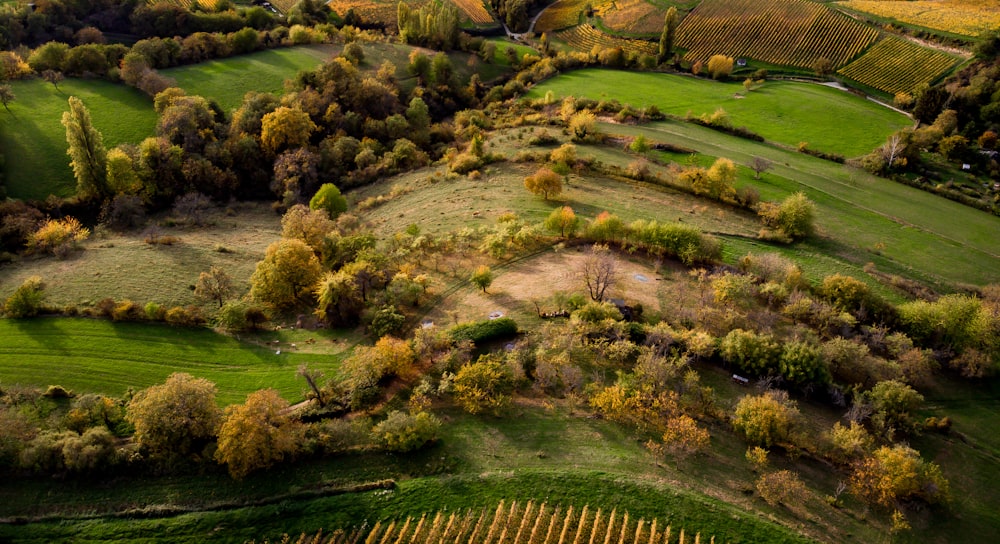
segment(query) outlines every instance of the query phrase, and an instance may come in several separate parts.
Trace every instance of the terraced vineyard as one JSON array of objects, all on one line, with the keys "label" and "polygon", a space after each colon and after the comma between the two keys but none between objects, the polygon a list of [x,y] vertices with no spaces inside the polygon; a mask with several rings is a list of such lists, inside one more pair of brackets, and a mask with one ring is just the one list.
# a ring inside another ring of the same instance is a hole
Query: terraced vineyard
[{"label": "terraced vineyard", "polygon": [[595,13],[599,15],[605,26],[615,31],[636,34],[658,34],[662,32],[664,15],[662,10],[645,0],[612,0],[595,6]]},{"label": "terraced vineyard", "polygon": [[[351,8],[364,22],[377,22],[385,24],[387,28],[394,30],[398,27],[397,11],[399,2],[391,0],[332,0],[326,5],[339,15],[344,16]],[[409,0],[405,2],[414,10],[418,9],[427,3],[427,0]]]},{"label": "terraced vineyard", "polygon": [[825,58],[838,67],[846,63],[876,40],[879,31],[831,10],[826,6],[806,0],[705,0],[684,19],[677,31],[677,45],[688,50],[685,59],[689,61],[704,61],[714,54],[724,54],[735,57],[746,57],[775,64],[811,68],[818,59]]},{"label": "terraced vineyard", "polygon": [[1000,0],[916,0],[908,1],[886,0],[851,0],[837,4],[851,10],[871,14],[879,17],[893,19],[900,22],[968,36],[976,36],[985,30],[1000,27]]},{"label": "terraced vineyard", "polygon": [[896,37],[891,36],[882,40],[869,49],[863,56],[839,70],[838,74],[868,86],[892,94],[912,91],[921,84],[933,82],[956,64],[958,59],[943,52],[921,46]]},{"label": "terraced vineyard", "polygon": [[495,22],[493,15],[486,8],[482,0],[453,0],[453,2],[473,23],[480,24],[489,24]]},{"label": "terraced vineyard", "polygon": [[579,24],[581,15],[585,8],[590,3],[586,0],[558,0],[546,8],[535,24],[535,33],[550,32],[567,28]]},{"label": "terraced vineyard", "polygon": [[483,542],[494,544],[569,544],[573,543],[664,544],[675,542],[702,542],[701,534],[685,536],[683,529],[677,532],[657,520],[631,519],[628,513],[594,511],[586,506],[581,509],[553,507],[546,504],[538,505],[531,501],[524,505],[513,502],[508,506],[502,500],[494,511],[438,512],[432,516],[426,514],[417,519],[409,518],[375,523],[374,527],[335,532],[329,536],[318,534],[312,540],[304,536],[298,542],[327,542],[335,544],[361,542],[428,544]]},{"label": "terraced vineyard", "polygon": [[592,51],[595,46],[601,49],[620,47],[626,52],[633,51],[653,55],[658,52],[658,44],[650,41],[635,39],[622,38],[608,35],[589,24],[584,24],[557,33],[556,36],[575,49],[586,52]]}]

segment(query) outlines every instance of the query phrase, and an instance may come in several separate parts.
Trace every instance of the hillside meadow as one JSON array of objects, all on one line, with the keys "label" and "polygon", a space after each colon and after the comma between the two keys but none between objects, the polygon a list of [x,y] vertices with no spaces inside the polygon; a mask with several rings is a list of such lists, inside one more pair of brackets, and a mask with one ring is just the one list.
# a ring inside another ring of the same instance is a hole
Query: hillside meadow
[{"label": "hillside meadow", "polygon": [[640,73],[591,68],[565,73],[534,86],[525,96],[535,99],[544,98],[550,90],[556,98],[568,96],[584,97],[596,100],[617,100],[641,109],[655,104],[662,112],[677,116],[695,116],[710,115],[720,108],[725,111],[734,126],[744,126],[769,140],[794,147],[801,142],[808,142],[811,148],[848,157],[863,155],[882,144],[891,133],[914,123],[907,116],[855,95],[823,85],[788,81],[768,81],[759,88],[748,93],[740,82],[720,82],[676,74]]},{"label": "hillside meadow", "polygon": [[240,106],[246,93],[252,91],[283,94],[285,80],[292,78],[300,71],[313,70],[340,52],[341,46],[329,45],[310,45],[263,50],[258,52],[161,70],[162,74],[175,80],[178,86],[188,94],[202,96],[216,101],[228,113]]},{"label": "hillside meadow", "polygon": [[43,200],[51,194],[61,197],[73,196],[76,188],[76,183],[69,165],[65,129],[61,123],[62,114],[69,110],[67,101],[70,96],[77,96],[90,111],[95,128],[102,133],[104,145],[108,148],[124,143],[137,143],[155,133],[156,117],[151,100],[136,89],[102,80],[67,78],[56,87],[40,79],[34,79],[10,82],[17,99],[9,105],[10,112],[0,111],[0,147],[5,158],[5,186],[9,197],[28,200]]},{"label": "hillside meadow", "polygon": [[333,352],[336,345],[340,352],[348,347],[341,340],[347,334],[310,331],[310,336],[328,348],[330,353],[301,353],[284,341],[284,350],[241,342],[206,329],[165,326],[161,324],[115,323],[104,320],[50,318],[23,321],[7,319],[0,320],[0,357],[5,361],[0,377],[3,387],[60,385],[78,393],[97,393],[118,397],[130,390],[137,390],[163,382],[173,372],[185,372],[217,384],[219,403],[224,406],[244,400],[249,393],[264,388],[274,388],[289,402],[302,401],[305,384],[295,373],[299,365],[309,363],[310,367],[329,373],[335,373],[340,357]]}]

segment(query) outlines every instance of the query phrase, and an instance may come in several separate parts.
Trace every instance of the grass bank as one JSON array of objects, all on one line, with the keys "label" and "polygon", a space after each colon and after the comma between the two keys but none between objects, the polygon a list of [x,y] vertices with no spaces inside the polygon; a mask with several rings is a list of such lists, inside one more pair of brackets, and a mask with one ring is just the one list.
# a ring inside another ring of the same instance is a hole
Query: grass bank
[{"label": "grass bank", "polygon": [[725,110],[734,125],[746,127],[770,140],[792,146],[807,141],[812,148],[849,157],[862,155],[882,144],[891,133],[913,123],[906,116],[849,93],[821,85],[786,81],[768,81],[759,89],[747,93],[741,83],[712,81],[683,75],[615,71],[604,69],[583,69],[560,75],[537,85],[526,95],[530,98],[543,98],[549,90],[557,97],[572,96],[585,97],[597,100],[612,99],[638,107],[646,107],[654,104],[664,112],[678,116],[711,114],[720,108]]},{"label": "grass bank", "polygon": [[300,71],[314,69],[337,53],[342,47],[329,45],[311,45],[286,48],[270,49],[254,53],[161,70],[162,74],[175,80],[178,86],[189,94],[201,96],[215,100],[227,113],[241,105],[245,93],[251,91],[284,94],[284,80],[292,78]]},{"label": "grass bank", "polygon": [[156,117],[151,100],[135,89],[101,80],[69,78],[60,83],[58,89],[40,79],[10,82],[17,99],[10,106],[10,112],[0,111],[0,149],[6,160],[4,167],[7,193],[11,197],[21,199],[44,199],[51,194],[62,197],[72,196],[76,189],[76,181],[69,165],[65,129],[61,123],[62,114],[69,110],[67,101],[70,96],[77,96],[90,111],[94,126],[102,133],[104,143],[107,149],[123,143],[138,143],[155,132]]},{"label": "grass bank", "polygon": [[[308,363],[313,368],[334,375],[339,363],[340,355],[299,352],[286,347],[279,356],[273,348],[254,345],[204,329],[141,323],[116,323],[103,320],[75,318],[39,318],[26,320],[0,319],[0,381],[5,387],[21,384],[43,387],[56,384],[81,393],[88,392],[119,396],[131,388],[138,390],[164,381],[173,372],[184,372],[210,380],[217,385],[219,403],[225,405],[243,401],[250,392],[265,388],[275,388],[284,398],[294,402],[302,399],[306,384],[295,374],[299,364]],[[346,346],[338,334],[312,331],[319,344]]]}]

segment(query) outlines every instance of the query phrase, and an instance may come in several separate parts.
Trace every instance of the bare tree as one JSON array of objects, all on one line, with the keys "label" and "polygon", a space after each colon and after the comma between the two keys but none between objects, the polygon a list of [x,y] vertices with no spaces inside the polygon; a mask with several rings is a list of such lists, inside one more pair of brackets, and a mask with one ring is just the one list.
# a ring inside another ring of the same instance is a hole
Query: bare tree
[{"label": "bare tree", "polygon": [[764,172],[768,170],[772,167],[772,163],[766,159],[759,157],[754,157],[751,162],[750,167],[755,173],[755,179],[760,179],[760,175]]},{"label": "bare tree", "polygon": [[196,226],[200,226],[204,224],[207,218],[208,213],[212,207],[212,202],[208,197],[200,193],[192,192],[179,197],[175,202],[174,207],[174,211],[183,221]]},{"label": "bare tree", "polygon": [[223,270],[217,267],[212,266],[209,272],[201,272],[195,287],[194,293],[197,298],[210,301],[217,301],[221,309],[225,300],[231,296],[234,290],[230,276]]},{"label": "bare tree", "polygon": [[299,366],[297,373],[300,377],[304,378],[310,388],[313,392],[320,407],[324,407],[326,403],[322,390],[319,384],[323,377],[323,372],[316,370],[310,370],[305,363]]},{"label": "bare tree", "polygon": [[617,260],[607,245],[594,245],[580,268],[579,275],[586,285],[592,300],[599,302],[603,301],[606,291],[615,285],[617,278]]},{"label": "bare tree", "polygon": [[57,71],[49,69],[51,70],[44,70],[41,74],[42,79],[50,83],[58,90],[58,84],[64,80],[64,76],[62,72]]},{"label": "bare tree", "polygon": [[897,132],[890,137],[888,141],[879,148],[879,152],[884,160],[886,165],[886,169],[891,169],[902,151],[901,135]]}]

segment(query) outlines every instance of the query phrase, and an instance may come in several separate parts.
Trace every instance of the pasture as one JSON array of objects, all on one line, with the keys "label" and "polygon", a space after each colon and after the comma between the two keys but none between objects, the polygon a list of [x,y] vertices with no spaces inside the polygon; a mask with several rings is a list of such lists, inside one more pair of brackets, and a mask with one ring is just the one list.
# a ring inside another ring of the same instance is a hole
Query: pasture
[{"label": "pasture", "polygon": [[[219,405],[242,402],[249,393],[264,388],[274,388],[286,399],[293,403],[302,399],[306,385],[296,374],[297,367],[304,363],[330,374],[335,373],[340,356],[333,353],[298,353],[286,346],[279,356],[273,348],[248,344],[203,328],[181,328],[156,324],[111,322],[104,320],[58,318],[39,318],[28,320],[0,319],[0,382],[6,387],[25,385],[41,387],[58,384],[72,391],[120,396],[130,389],[138,390],[164,381],[173,372],[186,372],[217,384]],[[320,341],[331,347],[337,337],[315,330]]]},{"label": "pasture", "polygon": [[[752,173],[744,169],[739,182],[758,186],[764,199],[777,200],[797,191],[804,191],[818,206],[817,222],[821,237],[789,248],[823,261],[842,260],[860,267],[871,260],[882,270],[928,282],[946,290],[965,284],[983,285],[1000,281],[1000,255],[996,251],[993,237],[1000,227],[1000,218],[976,210],[923,191],[870,175],[862,170],[767,145],[736,138],[699,126],[678,122],[663,122],[639,127],[603,124],[606,132],[630,135],[643,134],[652,142],[663,141],[697,150],[711,157],[726,157],[741,165],[747,165],[755,157],[765,157],[775,165],[757,181],[752,180]],[[737,246],[752,242],[734,239],[728,242]]]},{"label": "pasture", "polygon": [[0,147],[5,157],[5,183],[8,195],[13,198],[42,200],[52,194],[62,197],[72,196],[76,189],[76,182],[70,167],[64,127],[61,123],[62,113],[68,111],[68,97],[73,96],[80,98],[91,113],[93,124],[102,134],[105,147],[109,148],[125,143],[137,144],[145,138],[154,134],[156,119],[151,100],[135,89],[103,80],[67,78],[56,88],[40,79],[13,81],[10,84],[17,98],[10,106],[10,112],[0,110]]},{"label": "pasture", "polygon": [[46,303],[56,307],[92,305],[105,297],[112,296],[119,300],[128,299],[144,304],[151,301],[167,306],[196,304],[192,288],[200,273],[218,265],[232,277],[237,297],[249,291],[249,279],[258,261],[263,258],[267,246],[280,237],[281,229],[278,216],[265,205],[244,204],[232,207],[236,215],[228,216],[221,209],[209,217],[207,226],[196,228],[162,228],[162,234],[177,237],[177,243],[168,246],[146,244],[142,232],[116,233],[102,230],[84,244],[85,250],[62,260],[49,257],[27,259],[0,267],[0,298],[6,299],[25,279],[33,275],[41,276],[46,284]]},{"label": "pasture", "polygon": [[711,114],[720,108],[725,110],[733,125],[746,127],[770,140],[791,146],[806,141],[812,148],[849,157],[862,155],[881,145],[891,133],[913,123],[906,116],[845,92],[821,85],[795,82],[769,81],[761,88],[747,93],[741,83],[717,82],[680,75],[624,72],[614,72],[603,69],[584,69],[563,74],[536,85],[526,96],[537,99],[552,91],[556,97],[573,96],[602,100],[617,100],[640,108],[655,105],[662,111],[677,116]]},{"label": "pasture", "polygon": [[[487,166],[480,180],[450,177],[428,169],[388,179],[350,194],[355,201],[392,192],[393,186],[411,189],[364,213],[386,237],[415,222],[423,231],[440,234],[469,226],[491,226],[499,215],[512,211],[529,222],[541,222],[555,206],[570,205],[581,218],[591,219],[605,209],[627,221],[641,218],[672,222],[679,220],[723,237],[726,261],[733,262],[749,252],[778,251],[798,261],[812,281],[837,272],[864,278],[863,265],[873,261],[879,270],[925,281],[949,292],[962,284],[979,285],[1000,281],[1000,259],[990,238],[1000,227],[1000,219],[920,190],[869,175],[864,171],[795,152],[730,136],[684,122],[665,122],[641,126],[600,124],[603,133],[627,136],[644,135],[651,142],[665,142],[699,151],[693,158],[663,157],[668,160],[709,164],[719,157],[729,158],[739,165],[737,185],[754,185],[765,199],[779,200],[801,189],[817,204],[820,236],[788,247],[753,239],[761,226],[753,214],[655,185],[599,176],[570,176],[560,196],[547,201],[532,195],[523,188],[523,179],[537,167],[529,164],[503,164]],[[486,149],[508,154],[525,148],[523,140],[532,133],[528,128],[496,133]],[[623,168],[636,158],[608,146],[578,146],[578,154]],[[755,181],[748,165],[755,156],[773,161],[774,168]],[[650,164],[651,170],[666,175],[666,169]]]},{"label": "pasture", "polygon": [[178,86],[191,95],[198,95],[215,100],[227,113],[235,109],[241,104],[246,91],[254,91],[282,94],[284,90],[284,80],[294,78],[299,71],[312,70],[338,53],[341,47],[329,45],[310,45],[266,50],[259,52],[162,70],[162,74],[175,80]]}]

